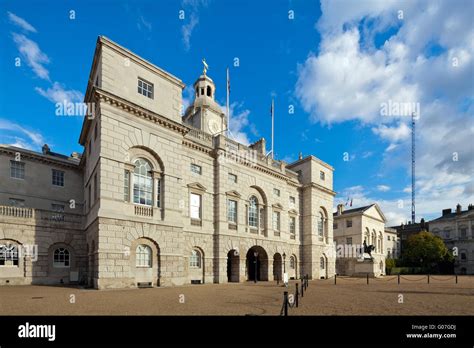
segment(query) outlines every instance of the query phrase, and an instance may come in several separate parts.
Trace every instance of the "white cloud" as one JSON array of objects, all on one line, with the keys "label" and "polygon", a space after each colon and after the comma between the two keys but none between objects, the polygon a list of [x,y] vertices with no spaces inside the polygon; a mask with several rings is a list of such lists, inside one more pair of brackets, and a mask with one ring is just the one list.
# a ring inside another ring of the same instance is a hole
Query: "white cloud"
[{"label": "white cloud", "polygon": [[36,33],[37,31],[32,25],[22,18],[10,12],[6,12],[8,13],[8,17],[11,22],[16,25],[23,29],[23,30],[32,32]]},{"label": "white cloud", "polygon": [[386,192],[390,191],[390,186],[384,185],[378,185],[377,188],[378,191],[382,192]]},{"label": "white cloud", "polygon": [[[401,103],[419,103],[421,112],[420,117],[416,122],[417,196],[417,214],[435,214],[443,207],[454,206],[458,201],[467,203],[474,200],[474,183],[472,177],[474,170],[474,147],[471,142],[474,135],[473,103],[474,85],[471,80],[474,69],[474,30],[468,9],[473,5],[468,1],[439,1],[428,4],[424,1],[411,1],[407,2],[366,0],[362,2],[335,1],[321,1],[322,16],[317,24],[321,37],[321,43],[299,68],[295,93],[304,109],[309,113],[312,121],[328,124],[353,120],[370,127],[380,140],[389,144],[384,153],[384,166],[388,168],[403,167],[410,178],[410,130],[404,118],[381,116],[381,105],[390,101]],[[375,47],[374,38],[376,33],[382,33],[389,28],[395,29],[395,33],[381,45]],[[442,50],[433,51],[429,48],[437,44]],[[401,212],[391,209],[392,216],[399,216]],[[403,20],[397,18],[399,9],[403,11]]]},{"label": "white cloud", "polygon": [[372,128],[372,131],[381,138],[388,141],[393,142],[399,142],[405,140],[409,138],[411,133],[411,129],[404,123],[400,122],[397,126],[389,127],[385,125],[381,125],[377,127]]},{"label": "white cloud", "polygon": [[52,87],[45,90],[39,87],[35,87],[35,89],[38,93],[54,103],[69,103],[82,102],[83,98],[83,94],[79,91],[75,90],[66,90],[63,85],[58,82],[54,82]]},{"label": "white cloud", "polygon": [[184,113],[189,106],[190,106],[194,99],[194,95],[195,93],[192,85],[187,85],[183,91],[182,102],[182,113],[184,116]]},{"label": "white cloud", "polygon": [[[0,130],[4,131],[0,136],[0,142],[13,146],[20,147],[28,149],[36,149],[42,146],[45,142],[44,138],[39,132],[30,130],[13,122],[4,119],[0,119]],[[13,142],[9,140],[13,138]]]},{"label": "white cloud", "polygon": [[21,34],[13,33],[13,39],[22,57],[26,60],[27,64],[31,67],[36,75],[42,79],[49,80],[49,71],[43,66],[51,61],[46,54],[42,52],[37,43],[29,39],[25,36]]},{"label": "white cloud", "polygon": [[249,145],[251,143],[245,129],[250,124],[249,119],[250,110],[243,108],[243,103],[234,102],[230,106],[230,125],[229,129],[231,138],[245,145]]},{"label": "white cloud", "polygon": [[189,51],[191,47],[191,37],[193,33],[194,29],[195,29],[199,22],[199,11],[201,7],[205,7],[209,4],[207,0],[182,0],[182,6],[185,10],[185,20],[190,19],[186,23],[182,25],[181,30],[182,36],[182,40],[184,47],[185,51]]},{"label": "white cloud", "polygon": [[191,46],[190,42],[192,33],[194,29],[197,25],[199,23],[199,19],[195,14],[191,14],[190,19],[190,20],[187,24],[183,25],[181,29],[182,33],[182,40],[186,51],[190,51],[189,50]]},{"label": "white cloud", "polygon": [[152,29],[152,25],[151,22],[147,21],[143,15],[140,15],[139,17],[139,21],[137,22],[137,26],[140,31],[142,28],[143,27],[149,31],[153,30]]}]

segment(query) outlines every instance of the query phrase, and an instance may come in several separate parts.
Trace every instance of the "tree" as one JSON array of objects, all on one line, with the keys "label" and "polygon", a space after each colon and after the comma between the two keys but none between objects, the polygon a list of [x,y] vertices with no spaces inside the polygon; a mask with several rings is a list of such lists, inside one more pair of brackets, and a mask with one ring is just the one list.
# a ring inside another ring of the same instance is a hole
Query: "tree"
[{"label": "tree", "polygon": [[414,265],[419,265],[425,269],[430,268],[448,260],[450,257],[449,251],[440,237],[436,236],[429,232],[425,231],[422,231],[409,237],[405,248],[404,257],[408,262]]}]

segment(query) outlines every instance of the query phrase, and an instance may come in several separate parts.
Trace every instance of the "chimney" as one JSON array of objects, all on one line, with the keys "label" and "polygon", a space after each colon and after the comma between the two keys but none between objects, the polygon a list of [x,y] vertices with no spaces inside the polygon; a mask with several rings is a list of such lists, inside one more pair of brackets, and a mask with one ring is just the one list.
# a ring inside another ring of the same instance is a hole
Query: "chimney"
[{"label": "chimney", "polygon": [[343,215],[342,214],[344,210],[344,205],[342,204],[338,204],[337,207],[337,216]]},{"label": "chimney", "polygon": [[473,209],[474,209],[474,206],[471,204],[468,205],[468,209],[469,211]]},{"label": "chimney", "polygon": [[452,211],[449,207],[449,209],[443,209],[442,212],[442,216],[444,216],[448,215],[452,213]]},{"label": "chimney", "polygon": [[42,153],[45,154],[45,155],[50,153],[50,149],[48,145],[46,144],[44,144],[42,148]]},{"label": "chimney", "polygon": [[462,210],[462,206],[458,203],[456,207],[456,213],[459,214],[460,214]]}]

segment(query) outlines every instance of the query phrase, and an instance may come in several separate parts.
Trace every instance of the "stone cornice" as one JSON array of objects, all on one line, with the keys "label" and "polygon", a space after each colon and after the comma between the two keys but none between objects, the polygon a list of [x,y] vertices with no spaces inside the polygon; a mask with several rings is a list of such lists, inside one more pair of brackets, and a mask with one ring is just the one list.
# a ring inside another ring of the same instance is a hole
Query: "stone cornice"
[{"label": "stone cornice", "polygon": [[316,188],[322,191],[332,195],[334,196],[338,193],[332,190],[315,183],[309,183],[302,186],[303,189],[308,187],[315,188]]},{"label": "stone cornice", "polygon": [[0,146],[0,152],[14,157],[17,152],[21,152],[21,157],[38,162],[46,164],[54,164],[54,165],[66,168],[71,168],[77,170],[82,170],[82,168],[79,161],[76,163],[69,162],[68,160],[56,158],[53,158],[49,156],[21,149],[14,149],[2,146]]}]

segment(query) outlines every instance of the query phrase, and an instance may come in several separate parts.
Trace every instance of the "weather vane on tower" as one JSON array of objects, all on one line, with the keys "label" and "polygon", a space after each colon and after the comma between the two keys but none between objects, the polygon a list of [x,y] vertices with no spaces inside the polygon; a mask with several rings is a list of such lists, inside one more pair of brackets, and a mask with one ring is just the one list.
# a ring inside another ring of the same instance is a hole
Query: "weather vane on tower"
[{"label": "weather vane on tower", "polygon": [[202,60],[202,62],[204,66],[203,70],[203,74],[206,75],[207,71],[209,68],[208,63],[207,65],[206,61],[204,57]]}]

